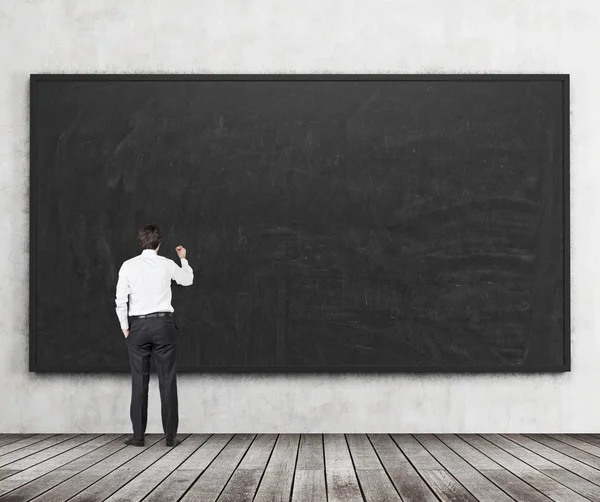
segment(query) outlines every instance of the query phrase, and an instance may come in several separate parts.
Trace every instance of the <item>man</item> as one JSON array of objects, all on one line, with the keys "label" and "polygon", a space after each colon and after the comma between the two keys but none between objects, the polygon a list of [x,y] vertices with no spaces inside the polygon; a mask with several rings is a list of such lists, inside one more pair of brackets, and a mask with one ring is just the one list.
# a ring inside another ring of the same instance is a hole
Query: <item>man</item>
[{"label": "man", "polygon": [[158,225],[151,224],[139,229],[138,241],[142,249],[141,254],[124,262],[120,269],[116,290],[116,312],[127,344],[132,377],[132,392],[130,412],[133,429],[133,436],[124,442],[129,445],[143,446],[147,419],[150,358],[153,352],[158,376],[161,402],[162,422],[167,446],[176,446],[181,442],[176,437],[178,425],[178,405],[176,375],[177,341],[177,327],[173,317],[174,310],[171,304],[171,280],[175,280],[179,285],[188,286],[193,283],[193,272],[186,259],[186,249],[178,245],[176,250],[181,262],[181,268],[174,261],[157,255],[163,235]]}]

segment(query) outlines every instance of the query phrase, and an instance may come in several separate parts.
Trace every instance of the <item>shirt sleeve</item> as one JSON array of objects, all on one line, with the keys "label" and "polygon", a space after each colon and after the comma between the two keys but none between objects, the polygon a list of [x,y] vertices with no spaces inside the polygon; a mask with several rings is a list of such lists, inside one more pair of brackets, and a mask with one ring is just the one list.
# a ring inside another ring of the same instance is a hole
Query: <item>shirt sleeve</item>
[{"label": "shirt sleeve", "polygon": [[116,291],[116,297],[115,301],[116,307],[116,313],[122,330],[129,329],[128,318],[128,299],[130,292],[130,286],[124,265],[120,267]]},{"label": "shirt sleeve", "polygon": [[172,279],[176,281],[176,283],[183,286],[187,286],[192,285],[194,276],[193,271],[188,262],[185,258],[180,259],[181,263],[181,268],[175,262],[171,260],[172,272]]}]

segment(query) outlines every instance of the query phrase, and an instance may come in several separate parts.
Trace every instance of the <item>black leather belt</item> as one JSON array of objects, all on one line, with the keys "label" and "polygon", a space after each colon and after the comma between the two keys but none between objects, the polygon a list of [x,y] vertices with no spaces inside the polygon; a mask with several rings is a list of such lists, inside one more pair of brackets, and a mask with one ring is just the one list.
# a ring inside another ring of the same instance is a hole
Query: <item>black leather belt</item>
[{"label": "black leather belt", "polygon": [[132,318],[136,318],[141,319],[145,318],[162,317],[172,317],[173,313],[171,312],[155,312],[157,313],[144,314],[146,315],[129,316]]}]

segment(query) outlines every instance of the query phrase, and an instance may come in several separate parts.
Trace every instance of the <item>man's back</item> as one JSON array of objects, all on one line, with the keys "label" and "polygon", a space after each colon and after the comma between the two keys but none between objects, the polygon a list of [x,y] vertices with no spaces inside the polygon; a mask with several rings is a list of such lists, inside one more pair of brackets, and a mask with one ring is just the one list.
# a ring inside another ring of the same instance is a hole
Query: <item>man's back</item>
[{"label": "man's back", "polygon": [[[185,258],[180,259],[183,266],[179,267],[173,260],[158,255],[155,250],[145,249],[141,254],[124,262],[119,272],[119,280],[117,286],[116,298],[117,312],[122,328],[127,328],[127,313],[131,316],[143,315],[155,312],[173,312],[174,310],[171,304],[172,295],[170,286],[173,279],[182,286],[190,286],[193,282],[193,271]],[[127,302],[129,302],[129,307],[127,310]]]}]

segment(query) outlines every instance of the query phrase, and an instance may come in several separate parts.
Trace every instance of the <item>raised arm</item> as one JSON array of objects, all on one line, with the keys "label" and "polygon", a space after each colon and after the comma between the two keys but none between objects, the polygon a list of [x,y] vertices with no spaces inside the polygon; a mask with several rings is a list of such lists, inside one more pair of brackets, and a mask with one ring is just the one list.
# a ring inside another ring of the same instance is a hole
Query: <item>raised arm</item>
[{"label": "raised arm", "polygon": [[128,322],[128,299],[130,292],[130,284],[123,264],[120,269],[116,289],[116,296],[115,300],[116,308],[116,313],[122,330],[128,330],[129,327]]},{"label": "raised arm", "polygon": [[177,246],[176,250],[181,262],[181,268],[176,263],[172,261],[172,279],[176,281],[177,284],[184,286],[188,286],[192,285],[194,276],[193,271],[188,262],[186,258],[186,250],[181,246]]}]

